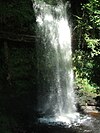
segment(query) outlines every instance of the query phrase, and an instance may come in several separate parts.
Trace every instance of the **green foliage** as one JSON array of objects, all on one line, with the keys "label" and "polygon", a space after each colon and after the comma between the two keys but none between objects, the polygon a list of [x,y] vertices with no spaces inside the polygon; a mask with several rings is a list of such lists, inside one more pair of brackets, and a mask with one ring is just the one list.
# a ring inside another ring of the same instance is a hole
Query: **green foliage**
[{"label": "green foliage", "polygon": [[93,65],[93,61],[90,56],[91,55],[87,55],[89,54],[85,52],[81,50],[82,51],[77,51],[76,49],[74,56],[73,55],[74,69],[76,78],[79,77],[84,78],[88,78],[89,79],[91,77],[92,73],[91,69],[93,69],[94,63]]},{"label": "green foliage", "polygon": [[89,2],[88,3],[83,5],[83,7],[82,7],[85,12],[85,14],[86,12],[88,16],[89,14],[89,21],[91,22],[90,25],[92,23],[94,27],[95,25],[95,27],[100,29],[100,9],[99,11],[100,7],[99,1],[100,2],[99,0],[89,0]]},{"label": "green foliage", "polygon": [[94,72],[90,70],[92,70],[94,65],[93,61],[90,56],[83,51],[75,51],[75,54],[73,58],[74,65],[75,79],[75,83],[77,87],[78,88],[79,88],[81,92],[94,93],[96,93],[96,89],[97,87],[93,82],[92,84],[91,77],[93,73]]},{"label": "green foliage", "polygon": [[100,39],[90,39],[88,35],[86,33],[85,35],[85,40],[87,44],[87,48],[91,49],[91,54],[90,52],[91,56],[92,57],[100,55],[100,49],[99,42],[100,44]]},{"label": "green foliage", "polygon": [[[100,25],[100,13],[99,9],[100,9],[99,1],[97,0],[89,0],[89,2],[85,4],[82,5],[82,10],[81,8],[82,14],[82,16],[76,16],[77,22],[77,32],[81,32],[78,34],[80,34],[81,40],[81,44],[79,42],[79,46],[80,45],[85,45],[86,42],[86,45],[90,43],[89,42],[93,43],[92,46],[94,47],[95,44],[100,43],[99,35]],[[95,40],[96,43],[94,43]],[[94,38],[94,41],[93,40]]]},{"label": "green foliage", "polygon": [[78,87],[79,87],[82,92],[92,93],[96,93],[96,87],[98,87],[94,84],[90,83],[90,81],[86,78],[82,79],[84,78],[77,78],[76,83]]},{"label": "green foliage", "polygon": [[[100,77],[98,76],[100,73],[96,71],[99,70],[100,69],[100,65],[97,64],[99,64],[100,48],[99,29],[100,31],[100,7],[99,0],[90,0],[85,4],[83,4],[81,9],[82,13],[82,15],[80,16],[76,16],[77,22],[77,26],[76,31],[77,29],[77,34],[79,34],[77,41],[78,42],[77,46],[77,50],[73,51],[75,52],[73,57],[74,63],[74,68],[75,74],[76,84],[80,90],[89,94],[90,93],[97,93],[98,85],[97,86],[98,80],[96,77]],[[98,60],[97,62],[95,61]],[[96,73],[97,75],[94,74]],[[98,65],[98,69],[97,68]],[[97,80],[94,80],[95,79]]]}]

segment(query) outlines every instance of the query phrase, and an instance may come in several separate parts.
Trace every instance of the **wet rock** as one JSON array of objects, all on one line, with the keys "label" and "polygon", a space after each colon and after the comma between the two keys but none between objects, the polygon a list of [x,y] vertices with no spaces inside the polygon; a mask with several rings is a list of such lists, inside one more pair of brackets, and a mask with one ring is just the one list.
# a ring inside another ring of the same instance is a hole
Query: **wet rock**
[{"label": "wet rock", "polygon": [[100,107],[100,96],[97,96],[94,98],[96,102],[96,105]]}]

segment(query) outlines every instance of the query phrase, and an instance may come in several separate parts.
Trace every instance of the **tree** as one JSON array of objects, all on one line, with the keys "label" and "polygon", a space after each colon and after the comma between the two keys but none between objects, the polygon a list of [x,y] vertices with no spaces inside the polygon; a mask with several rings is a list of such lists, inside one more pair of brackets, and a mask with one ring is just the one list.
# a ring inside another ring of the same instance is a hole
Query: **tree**
[{"label": "tree", "polygon": [[[82,15],[80,16],[76,16],[77,20],[77,25],[76,29],[77,35],[79,34],[78,38],[77,36],[77,41],[78,43],[75,52],[74,61],[76,68],[75,66],[75,70],[76,80],[77,86],[83,90],[88,92],[88,91],[93,93],[97,91],[98,87],[97,85],[100,85],[98,82],[98,78],[100,77],[100,72],[98,71],[100,68],[100,48],[100,38],[99,40],[100,34],[100,9],[99,0],[89,0],[87,3],[83,4],[81,4],[81,9]],[[97,60],[99,61],[96,61]]]}]

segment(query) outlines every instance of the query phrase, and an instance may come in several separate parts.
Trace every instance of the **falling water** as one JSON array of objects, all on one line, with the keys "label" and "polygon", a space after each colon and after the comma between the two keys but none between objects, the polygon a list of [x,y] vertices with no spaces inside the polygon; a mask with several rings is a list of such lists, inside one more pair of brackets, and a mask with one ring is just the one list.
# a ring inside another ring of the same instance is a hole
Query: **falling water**
[{"label": "falling water", "polygon": [[[59,4],[54,6],[41,1],[35,1],[33,5],[33,7],[35,11],[36,16],[36,20],[38,27],[37,34],[40,35],[41,41],[40,43],[39,40],[37,45],[38,61],[38,78],[42,75],[43,77],[42,82],[38,81],[39,87],[41,88],[42,86],[42,91],[40,88],[38,91],[38,110],[42,112],[46,117],[50,116],[50,117],[54,116],[55,120],[60,121],[60,120],[65,122],[68,120],[66,119],[72,120],[76,118],[75,115],[76,114],[75,99],[73,85],[73,79],[72,60],[71,39],[71,34],[67,16],[66,12],[67,10],[67,4],[64,5],[63,3],[59,2]],[[49,86],[46,85],[48,84]]]}]

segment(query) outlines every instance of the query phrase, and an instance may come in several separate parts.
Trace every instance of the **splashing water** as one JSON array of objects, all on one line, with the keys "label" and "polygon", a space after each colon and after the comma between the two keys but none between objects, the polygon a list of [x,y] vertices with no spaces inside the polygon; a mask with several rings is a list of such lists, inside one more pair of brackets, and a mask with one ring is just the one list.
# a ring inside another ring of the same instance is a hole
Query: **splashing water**
[{"label": "splashing water", "polygon": [[[72,60],[71,40],[71,34],[66,12],[67,5],[62,4],[61,2],[59,5],[54,6],[49,5],[44,2],[38,1],[39,2],[35,1],[36,2],[32,5],[35,11],[36,17],[36,21],[38,26],[38,30],[37,33],[39,37],[39,33],[40,34],[42,42],[42,48],[44,45],[44,53],[46,50],[46,54],[43,55],[45,67],[45,71],[47,71],[47,75],[43,78],[45,83],[47,79],[49,84],[48,90],[47,88],[42,90],[42,94],[40,90],[38,100],[38,110],[45,113],[45,120],[48,119],[48,115],[51,119],[53,116],[53,120],[58,121],[66,122],[69,123],[77,119],[78,114],[76,113],[75,100],[73,85],[73,79]],[[38,58],[39,74],[40,77],[40,68],[42,60]],[[49,70],[47,69],[50,69],[50,73],[48,72]]]}]

